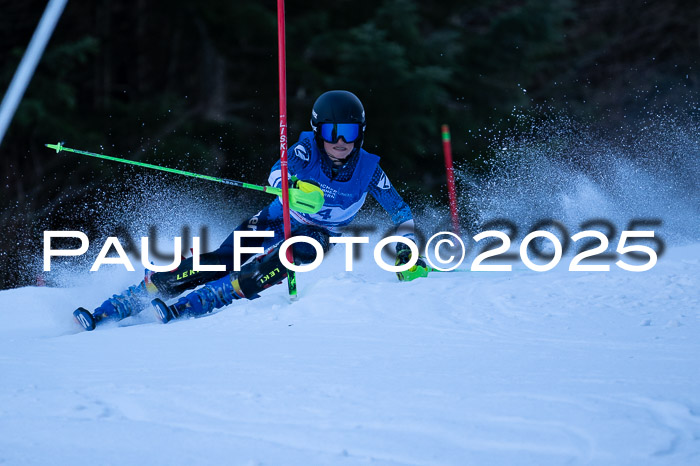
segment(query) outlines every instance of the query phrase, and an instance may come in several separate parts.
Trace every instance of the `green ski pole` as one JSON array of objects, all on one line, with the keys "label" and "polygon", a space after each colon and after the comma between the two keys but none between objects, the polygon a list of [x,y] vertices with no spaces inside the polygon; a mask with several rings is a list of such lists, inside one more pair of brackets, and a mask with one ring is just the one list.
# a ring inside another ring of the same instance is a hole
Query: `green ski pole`
[{"label": "green ski pole", "polygon": [[457,272],[471,272],[471,270],[469,269],[463,268],[459,268],[448,270],[442,270],[431,267],[430,268],[430,272],[438,272],[442,273]]},{"label": "green ski pole", "polygon": [[[282,196],[282,189],[269,186],[261,186],[234,180],[199,174],[182,170],[114,157],[70,148],[63,146],[63,142],[56,144],[45,144],[45,146],[58,152],[64,151],[142,167],[221,183],[233,186],[245,188],[264,192],[279,196]],[[317,213],[323,206],[324,202],[324,198],[322,190],[312,184],[298,181],[299,188],[289,188],[290,208],[293,210],[304,213]]]}]

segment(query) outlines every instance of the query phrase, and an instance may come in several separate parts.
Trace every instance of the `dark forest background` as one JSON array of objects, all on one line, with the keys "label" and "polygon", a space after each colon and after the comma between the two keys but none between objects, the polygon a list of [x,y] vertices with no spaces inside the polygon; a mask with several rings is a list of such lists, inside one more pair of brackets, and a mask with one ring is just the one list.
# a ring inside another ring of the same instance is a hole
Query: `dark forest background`
[{"label": "dark forest background", "polygon": [[[513,109],[553,108],[601,124],[615,125],[616,121],[652,106],[680,104],[688,92],[700,87],[700,3],[696,0],[500,0],[419,2],[411,0],[361,0],[315,3],[287,0],[287,80],[290,141],[309,128],[310,106],[320,93],[337,87],[354,91],[363,101],[369,118],[365,148],[382,156],[382,164],[401,191],[444,196],[440,124],[450,123],[456,162],[476,171],[488,156],[489,142],[479,130],[512,128]],[[71,206],[95,197],[96,189],[133,173],[120,167],[53,153],[42,145],[65,140],[67,146],[261,184],[278,155],[278,117],[276,7],[275,1],[183,0],[69,1],[0,149],[0,238],[0,289],[34,281],[14,270],[17,245],[40,248],[42,227],[60,228]],[[0,6],[0,91],[4,93],[46,5],[46,1],[1,1]]]}]

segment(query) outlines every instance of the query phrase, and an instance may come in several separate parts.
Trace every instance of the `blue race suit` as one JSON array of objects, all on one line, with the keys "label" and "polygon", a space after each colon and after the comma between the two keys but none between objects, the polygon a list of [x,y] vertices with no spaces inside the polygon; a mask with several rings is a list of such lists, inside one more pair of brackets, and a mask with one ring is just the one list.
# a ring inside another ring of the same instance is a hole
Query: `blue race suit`
[{"label": "blue race suit", "polygon": [[[329,236],[341,236],[340,229],[351,222],[365,202],[367,194],[371,194],[390,215],[398,234],[415,241],[413,216],[410,209],[392,185],[378,163],[379,157],[360,149],[343,165],[335,168],[327,155],[317,147],[312,132],[304,132],[297,143],[288,149],[288,173],[298,179],[317,183],[324,192],[325,200],[323,208],[314,215],[290,211],[291,232],[293,236],[308,236],[318,241],[326,253],[330,247]],[[275,236],[267,238],[241,238],[241,244],[245,247],[262,247],[266,252],[284,241],[283,210],[279,197],[252,217],[240,224],[234,231],[273,231]],[[161,291],[170,290],[178,292],[224,276],[228,272],[201,272],[193,275],[189,270],[192,266],[191,258],[184,261],[176,271],[153,274],[153,281]],[[229,272],[233,270],[233,232],[216,250],[201,256],[201,264],[224,264]],[[316,256],[315,249],[309,244],[301,242],[292,246],[295,263],[302,264],[312,262]],[[273,166],[269,178],[271,186],[281,187],[280,161]],[[255,254],[241,254],[241,263],[248,261]]]},{"label": "blue race suit", "polygon": [[[365,202],[369,192],[391,216],[399,234],[414,240],[414,224],[411,210],[398,193],[378,164],[379,157],[360,148],[341,168],[335,169],[327,155],[318,148],[312,132],[303,132],[298,142],[288,149],[288,176],[295,176],[299,179],[317,183],[324,192],[325,203],[321,210],[313,215],[290,211],[292,235],[306,235],[318,240],[327,252],[330,235],[340,236],[342,228],[351,222]],[[235,231],[248,230],[270,230],[275,232],[274,238],[246,238],[247,246],[261,246],[266,249],[280,243],[284,238],[281,202],[278,198],[257,214],[237,227]],[[312,261],[315,256],[314,248],[304,243],[295,243],[294,254],[302,263]],[[271,186],[281,187],[281,170],[279,161],[273,166],[268,180]],[[222,244],[216,253],[228,254],[228,260],[232,262],[233,232]],[[306,247],[307,251],[297,251]]]}]

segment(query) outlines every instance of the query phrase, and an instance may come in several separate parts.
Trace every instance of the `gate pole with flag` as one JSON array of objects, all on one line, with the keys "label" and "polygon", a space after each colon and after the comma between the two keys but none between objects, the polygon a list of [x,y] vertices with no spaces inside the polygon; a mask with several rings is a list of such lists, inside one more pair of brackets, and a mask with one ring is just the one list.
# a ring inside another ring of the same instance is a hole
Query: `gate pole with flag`
[{"label": "gate pole with flag", "polygon": [[453,228],[453,232],[458,235],[461,234],[460,229],[457,205],[453,164],[452,158],[451,141],[449,127],[447,124],[443,124],[441,129],[442,133],[443,148],[448,190],[450,210],[451,214]]},{"label": "gate pole with flag", "polygon": [[[285,15],[284,0],[277,0],[278,34],[278,62],[279,84],[280,120],[280,155],[282,191],[283,216],[285,240],[291,238],[291,232],[289,200],[288,162],[287,159],[287,125],[286,84],[286,65],[285,42]],[[297,289],[295,271],[288,270],[287,275],[287,279],[290,298],[293,301],[297,299]],[[287,248],[287,259],[290,263],[294,263],[292,248]]]}]

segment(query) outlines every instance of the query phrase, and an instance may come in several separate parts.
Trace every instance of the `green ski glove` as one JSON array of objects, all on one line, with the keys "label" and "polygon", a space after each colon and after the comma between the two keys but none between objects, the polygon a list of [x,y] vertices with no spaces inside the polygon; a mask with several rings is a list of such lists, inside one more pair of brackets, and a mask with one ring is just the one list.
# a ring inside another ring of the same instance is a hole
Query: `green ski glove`
[{"label": "green ski glove", "polygon": [[[411,281],[418,278],[427,277],[430,270],[424,258],[420,255],[416,264],[407,270],[402,272],[397,272],[397,276],[400,281]],[[398,243],[396,247],[397,255],[395,265],[398,266],[408,263],[411,259],[412,255],[410,248],[404,243]]]}]

